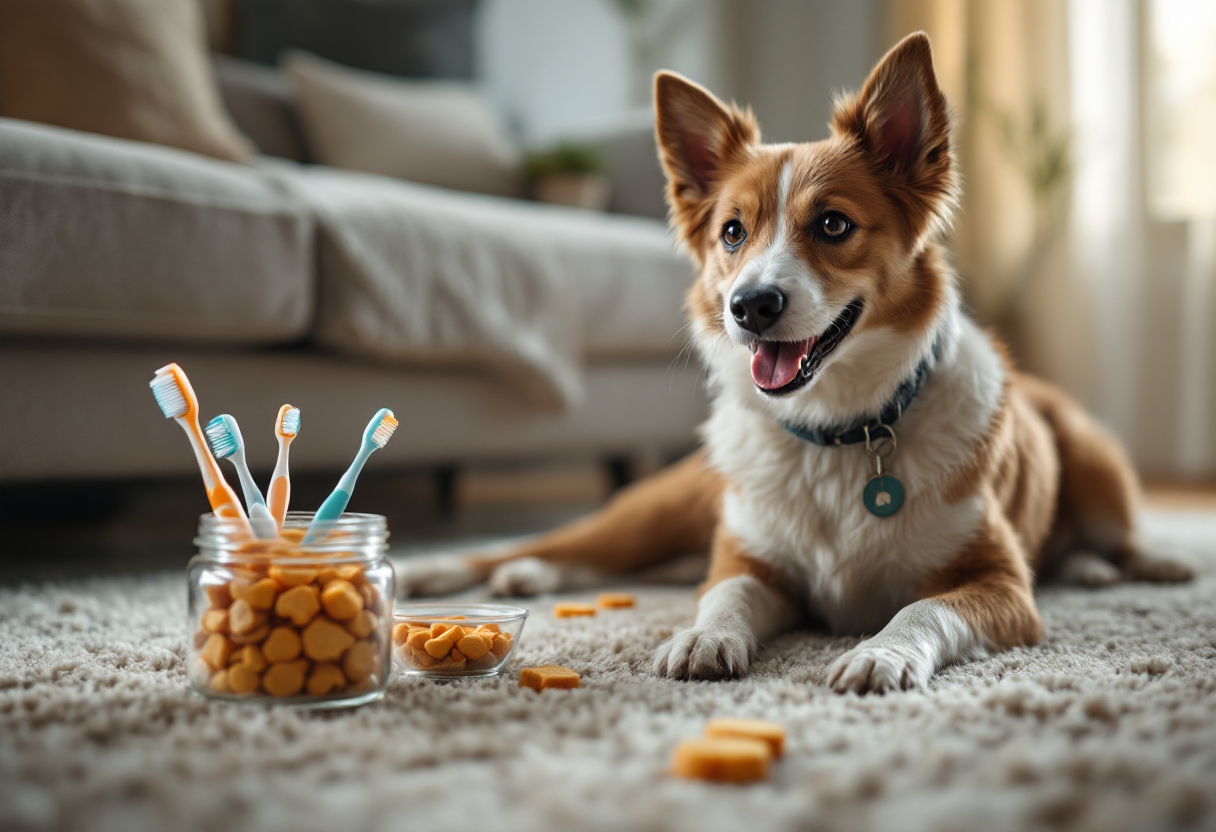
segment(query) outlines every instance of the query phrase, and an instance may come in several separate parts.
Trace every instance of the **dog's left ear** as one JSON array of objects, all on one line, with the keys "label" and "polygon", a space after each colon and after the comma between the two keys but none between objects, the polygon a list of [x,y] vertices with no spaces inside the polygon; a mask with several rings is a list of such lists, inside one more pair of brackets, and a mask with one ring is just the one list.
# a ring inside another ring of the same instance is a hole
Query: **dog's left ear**
[{"label": "dog's left ear", "polygon": [[871,73],[856,98],[843,100],[836,105],[832,126],[835,134],[855,138],[878,167],[892,176],[898,184],[906,184],[930,199],[929,209],[940,215],[947,212],[957,188],[952,145],[950,108],[937,80],[929,38],[924,32],[918,32],[908,36],[888,52]]}]

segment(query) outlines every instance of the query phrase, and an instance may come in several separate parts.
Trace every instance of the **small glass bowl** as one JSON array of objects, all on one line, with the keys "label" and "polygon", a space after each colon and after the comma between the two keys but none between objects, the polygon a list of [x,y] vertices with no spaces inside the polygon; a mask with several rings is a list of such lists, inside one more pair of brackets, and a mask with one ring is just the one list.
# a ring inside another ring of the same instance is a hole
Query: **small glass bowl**
[{"label": "small glass bowl", "polygon": [[[394,606],[392,649],[394,663],[407,675],[434,678],[486,677],[500,674],[517,644],[529,611],[517,606],[481,603],[432,603]],[[460,633],[450,633],[456,626],[461,628]],[[467,637],[463,651],[459,645]]]}]

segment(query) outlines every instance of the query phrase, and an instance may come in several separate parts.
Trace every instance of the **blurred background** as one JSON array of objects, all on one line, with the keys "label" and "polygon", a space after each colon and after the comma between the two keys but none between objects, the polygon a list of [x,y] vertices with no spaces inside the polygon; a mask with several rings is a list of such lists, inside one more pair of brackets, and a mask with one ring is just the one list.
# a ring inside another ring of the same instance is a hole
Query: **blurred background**
[{"label": "blurred background", "polygon": [[[301,310],[299,326],[237,347],[282,377],[320,386],[304,423],[353,434],[369,391],[391,384],[410,405],[410,438],[395,439],[360,490],[361,509],[389,514],[396,541],[412,544],[538,530],[597,505],[615,488],[692,448],[705,399],[695,371],[683,382],[679,298],[691,274],[663,231],[662,179],[654,155],[650,85],[654,71],[669,67],[754,110],[768,142],[823,139],[835,95],[859,87],[876,60],[905,34],[923,28],[932,38],[939,78],[954,107],[965,199],[949,238],[967,301],[977,318],[1006,337],[1022,367],[1064,385],[1123,439],[1156,494],[1212,504],[1216,488],[1216,38],[1216,0],[301,0],[193,0],[175,25],[200,51],[210,95],[236,124],[209,146],[156,136],[111,125],[81,122],[87,109],[57,88],[66,116],[17,106],[33,73],[14,57],[50,49],[77,0],[12,0],[0,9],[0,116],[168,145],[226,160],[190,175],[228,177],[234,160],[262,187],[290,195],[305,233],[291,279],[319,285],[320,304]],[[355,302],[341,292],[411,280],[408,273],[351,274],[357,253],[375,250],[389,266],[404,260],[394,241],[427,217],[480,217],[467,239],[499,233],[583,241],[555,254],[571,274],[602,261],[606,282],[569,300],[585,308],[565,332],[538,330],[554,356],[574,341],[571,375],[542,378],[539,386],[564,403],[564,416],[550,418],[469,379],[467,396],[430,369],[450,359],[376,341],[402,321],[379,321],[373,331],[331,319],[336,308],[381,314],[396,301],[392,290]],[[181,438],[159,423],[138,377],[129,390],[148,462],[117,453],[75,467],[10,446],[0,477],[7,539],[35,547],[64,522],[40,509],[69,495],[95,506],[63,548],[86,551],[94,568],[166,565],[162,538],[169,533],[183,552],[200,497]],[[469,164],[402,166],[402,151],[364,146],[395,123],[367,111],[436,81],[468,98],[450,106],[485,136],[477,162],[489,165],[471,185]],[[12,197],[1,205],[40,232],[0,231],[1,289],[15,296],[51,279],[36,269],[51,237],[62,252],[100,210],[52,234],[62,208],[37,216]],[[58,365],[42,336],[10,316],[0,329],[10,391],[36,376],[49,385]],[[105,56],[108,42],[147,29],[147,43],[168,42],[149,21],[186,1],[104,0],[127,13],[126,24],[92,22],[69,50]],[[322,449],[301,441],[300,500],[321,500],[349,448],[335,439]],[[114,343],[141,350],[94,359],[133,378],[173,334],[126,332]],[[364,385],[321,382],[323,361],[374,358]],[[482,191],[468,201],[317,170],[343,168],[450,191]],[[283,396],[250,370],[237,405],[273,410]],[[376,199],[397,207],[360,229],[359,248],[330,250]],[[197,253],[122,270],[175,281]],[[141,70],[138,82],[176,107],[186,96],[164,95],[176,76]],[[76,160],[91,146],[60,130],[29,140],[32,147],[67,141]],[[0,405],[10,438],[40,411]],[[229,355],[207,352],[191,360],[217,380]],[[647,335],[628,317],[641,304],[659,309]],[[274,456],[270,446],[250,453],[255,472],[264,480]],[[424,197],[446,207],[411,215],[400,206]],[[643,237],[651,248],[645,263],[621,253]],[[97,326],[71,335],[72,350],[101,336]],[[91,232],[86,265],[112,233]],[[10,581],[33,574],[28,563],[6,572]],[[51,23],[34,21],[36,7],[61,16]],[[99,152],[138,155],[138,150],[101,144]],[[5,165],[39,167],[31,152]],[[98,527],[123,532],[101,546]],[[84,446],[60,457],[83,461]]]},{"label": "blurred background", "polygon": [[[977,316],[1010,339],[1024,368],[1061,382],[1122,436],[1145,471],[1161,476],[1216,478],[1216,340],[1208,334],[1216,314],[1216,6],[1212,0],[849,0],[484,0],[454,4],[472,27],[471,45],[442,68],[481,84],[524,144],[538,148],[620,119],[650,121],[650,78],[660,68],[672,68],[755,110],[767,141],[784,142],[823,138],[834,94],[857,89],[876,60],[905,34],[923,28],[932,38],[939,78],[955,109],[966,192],[951,239],[965,290]],[[380,71],[411,72],[397,61],[397,45],[410,33],[380,28],[375,15],[399,6],[403,25],[413,3],[388,0],[206,0],[213,44],[221,50],[272,63],[281,47],[302,45],[337,61]]]}]

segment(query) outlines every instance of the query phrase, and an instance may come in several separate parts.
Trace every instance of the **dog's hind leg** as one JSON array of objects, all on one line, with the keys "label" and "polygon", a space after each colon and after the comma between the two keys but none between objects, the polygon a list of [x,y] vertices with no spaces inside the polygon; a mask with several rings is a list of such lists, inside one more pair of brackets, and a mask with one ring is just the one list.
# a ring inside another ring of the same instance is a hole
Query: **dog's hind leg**
[{"label": "dog's hind leg", "polygon": [[706,466],[703,453],[698,451],[683,460],[622,490],[600,511],[545,534],[495,552],[484,552],[458,557],[429,558],[405,565],[398,573],[398,583],[406,595],[438,594],[464,589],[488,580],[497,594],[528,595],[588,585],[598,577],[634,571],[691,552],[707,550],[716,524],[724,485],[719,475]]},{"label": "dog's hind leg", "polygon": [[1071,398],[1048,383],[1026,376],[1018,376],[1019,387],[1049,424],[1055,436],[1061,464],[1061,480],[1056,527],[1056,537],[1067,542],[1064,565],[1069,566],[1069,558],[1075,552],[1094,553],[1114,564],[1126,579],[1169,582],[1189,580],[1194,575],[1190,567],[1163,554],[1146,552],[1136,534],[1135,516],[1139,508],[1140,494],[1138,477],[1119,443]]}]

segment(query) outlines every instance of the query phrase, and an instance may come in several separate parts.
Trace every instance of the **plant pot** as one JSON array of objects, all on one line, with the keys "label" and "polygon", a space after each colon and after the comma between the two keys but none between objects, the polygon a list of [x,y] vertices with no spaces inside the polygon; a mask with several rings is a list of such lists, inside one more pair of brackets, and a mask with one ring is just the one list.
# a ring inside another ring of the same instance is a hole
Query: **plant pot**
[{"label": "plant pot", "polygon": [[610,192],[609,182],[605,177],[598,175],[576,174],[556,174],[542,178],[534,183],[534,197],[537,201],[601,211],[607,210]]}]

